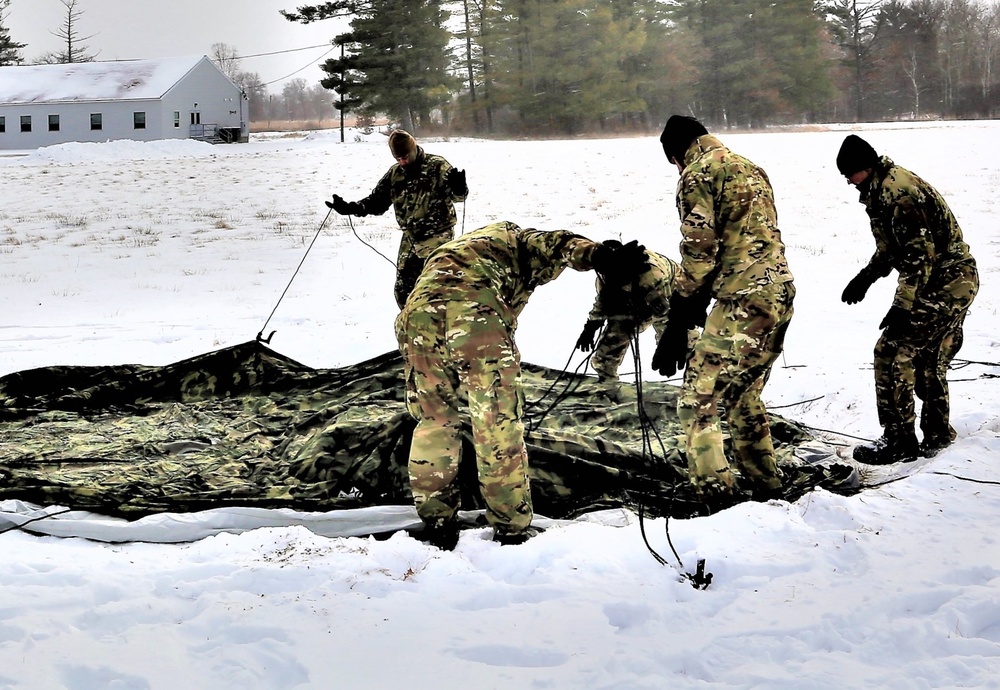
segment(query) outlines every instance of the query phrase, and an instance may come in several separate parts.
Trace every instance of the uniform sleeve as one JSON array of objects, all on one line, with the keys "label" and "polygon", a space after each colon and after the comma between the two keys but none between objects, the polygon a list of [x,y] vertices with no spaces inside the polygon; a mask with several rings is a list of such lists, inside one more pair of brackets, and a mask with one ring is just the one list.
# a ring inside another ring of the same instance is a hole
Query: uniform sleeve
[{"label": "uniform sleeve", "polygon": [[370,194],[359,202],[367,215],[382,215],[392,206],[391,189],[391,181],[392,169],[390,169],[379,181]]},{"label": "uniform sleeve", "polygon": [[603,286],[603,281],[598,277],[595,284],[596,294],[595,300],[588,316],[588,321],[602,321],[606,320],[605,306],[604,306],[602,298]]},{"label": "uniform sleeve", "polygon": [[524,256],[521,262],[522,269],[529,272],[529,280],[535,286],[542,285],[558,277],[566,267],[579,271],[593,270],[592,255],[599,244],[582,236],[566,231],[541,231],[528,229],[521,231],[519,240]]},{"label": "uniform sleeve", "polygon": [[681,260],[673,288],[683,296],[690,296],[699,290],[711,277],[716,268],[719,243],[716,227],[713,181],[707,174],[695,172],[686,174],[678,183],[677,205],[680,218],[682,239],[680,245]]},{"label": "uniform sleeve", "polygon": [[928,283],[932,272],[936,249],[928,215],[924,211],[922,194],[917,190],[905,190],[897,195],[892,205],[891,231],[899,246],[899,256],[896,264],[899,274],[893,305],[909,310],[917,297]]}]

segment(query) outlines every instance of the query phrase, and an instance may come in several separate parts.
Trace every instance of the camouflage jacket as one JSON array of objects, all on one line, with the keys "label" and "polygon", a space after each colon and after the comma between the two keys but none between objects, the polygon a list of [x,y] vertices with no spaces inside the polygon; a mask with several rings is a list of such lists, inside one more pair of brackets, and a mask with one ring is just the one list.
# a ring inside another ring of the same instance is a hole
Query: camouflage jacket
[{"label": "camouflage jacket", "polygon": [[521,228],[512,222],[497,222],[476,230],[443,244],[430,255],[407,302],[406,308],[443,301],[471,303],[488,307],[499,315],[512,332],[516,329],[517,318],[535,288],[556,279],[567,266],[579,271],[592,270],[591,256],[598,243],[567,231],[544,231]]},{"label": "camouflage jacket", "polygon": [[772,188],[765,172],[749,160],[730,151],[713,135],[703,135],[694,141],[687,151],[676,194],[682,237],[680,246],[681,260],[674,289],[684,296],[689,296],[711,281],[711,292],[716,298],[751,293],[768,285],[792,281],[778,227]]},{"label": "camouflage jacket", "polygon": [[897,165],[888,157],[882,155],[867,183],[860,186],[860,198],[870,218],[876,249],[868,264],[872,275],[887,276],[893,268],[898,271],[899,277],[893,305],[909,310],[935,273],[963,263],[975,263],[956,219],[944,199],[930,184],[911,172]]},{"label": "camouflage jacket", "polygon": [[669,310],[669,300],[678,266],[668,257],[646,250],[647,268],[637,276],[635,281],[624,286],[628,298],[623,300],[620,292],[608,288],[599,277],[597,281],[597,297],[588,317],[591,321],[620,320],[630,319],[637,323],[659,319],[666,320]]},{"label": "camouflage jacket", "polygon": [[466,197],[453,194],[448,183],[448,176],[453,167],[443,157],[426,153],[418,145],[415,160],[404,167],[395,163],[379,181],[370,194],[359,202],[363,208],[365,215],[383,215],[392,205],[400,229],[410,236],[412,243],[417,244],[422,240],[441,235],[451,236],[457,220],[454,202],[464,201]]}]

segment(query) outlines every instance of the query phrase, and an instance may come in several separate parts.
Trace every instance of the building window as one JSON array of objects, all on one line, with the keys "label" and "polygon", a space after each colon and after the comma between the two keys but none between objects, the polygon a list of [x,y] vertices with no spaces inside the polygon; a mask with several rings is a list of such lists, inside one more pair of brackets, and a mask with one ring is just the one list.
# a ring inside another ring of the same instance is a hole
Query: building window
[{"label": "building window", "polygon": [[173,124],[174,128],[180,128],[180,115],[181,115],[180,111],[173,111]]},{"label": "building window", "polygon": [[21,115],[20,118],[20,128],[21,132],[32,132],[31,123],[31,115]]},{"label": "building window", "polygon": [[6,129],[6,125],[5,118],[4,116],[0,116],[0,133],[5,133]]},{"label": "building window", "polygon": [[146,128],[146,112],[133,112],[133,127],[137,130]]},{"label": "building window", "polygon": [[99,131],[103,129],[103,119],[101,113],[92,113],[90,116],[90,129],[93,131]]},{"label": "building window", "polygon": [[52,132],[56,132],[60,130],[60,116],[57,114],[50,114],[48,117],[48,131]]}]

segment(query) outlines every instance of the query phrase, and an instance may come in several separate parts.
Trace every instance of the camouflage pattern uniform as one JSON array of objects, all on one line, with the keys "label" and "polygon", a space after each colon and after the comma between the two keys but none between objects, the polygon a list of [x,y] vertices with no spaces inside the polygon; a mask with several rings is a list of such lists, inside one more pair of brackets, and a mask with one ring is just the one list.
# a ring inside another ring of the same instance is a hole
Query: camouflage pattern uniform
[{"label": "camouflage pattern uniform", "polygon": [[606,286],[601,278],[597,278],[597,297],[588,317],[589,321],[607,323],[596,344],[590,361],[600,380],[617,380],[619,368],[634,336],[652,326],[658,340],[666,326],[669,307],[669,296],[672,290],[676,264],[668,257],[646,250],[648,268],[636,277],[635,282],[624,285],[624,292]]},{"label": "camouflage pattern uniform", "polygon": [[898,330],[885,328],[874,349],[874,364],[878,416],[888,438],[913,433],[915,421],[914,391],[923,402],[920,423],[926,445],[948,445],[957,435],[949,420],[950,406],[946,370],[962,345],[964,319],[980,285],[976,264],[956,219],[942,196],[929,183],[882,155],[865,185],[860,185],[860,198],[870,218],[876,249],[866,268],[874,275],[887,276],[893,268],[899,272],[893,306],[909,311],[909,328]]},{"label": "camouflage pattern uniform", "polygon": [[765,172],[750,161],[726,149],[716,137],[707,134],[694,140],[685,154],[676,196],[681,223],[681,259],[675,280],[675,291],[686,298],[706,285],[716,301],[688,359],[678,405],[678,416],[685,431],[690,480],[703,494],[730,493],[735,482],[724,452],[719,403],[725,408],[735,461],[747,488],[769,492],[781,487],[781,474],[777,468],[766,410],[760,396],[773,364],[782,350],[785,331],[793,314],[792,305],[795,292],[779,232],[772,188]]},{"label": "camouflage pattern uniform", "polygon": [[462,417],[466,416],[471,425],[481,491],[488,521],[498,533],[519,533],[527,529],[533,517],[522,416],[524,404],[519,355],[514,339],[518,316],[535,288],[556,279],[567,266],[580,271],[592,269],[591,256],[598,243],[565,231],[542,232],[499,221],[444,244],[431,254],[396,322],[396,333],[406,370],[407,408],[417,421],[412,440],[409,462],[410,483],[418,513],[428,526],[441,526],[454,516],[459,504],[457,477],[461,453]]},{"label": "camouflage pattern uniform", "polygon": [[443,157],[426,153],[421,146],[417,146],[415,159],[406,165],[394,164],[380,180],[370,194],[359,202],[364,212],[358,215],[383,215],[392,205],[398,225],[403,232],[397,258],[397,272],[394,293],[398,306],[402,308],[429,254],[435,249],[453,238],[457,219],[454,202],[463,202],[467,196],[454,194],[448,182],[449,174],[453,167]]}]

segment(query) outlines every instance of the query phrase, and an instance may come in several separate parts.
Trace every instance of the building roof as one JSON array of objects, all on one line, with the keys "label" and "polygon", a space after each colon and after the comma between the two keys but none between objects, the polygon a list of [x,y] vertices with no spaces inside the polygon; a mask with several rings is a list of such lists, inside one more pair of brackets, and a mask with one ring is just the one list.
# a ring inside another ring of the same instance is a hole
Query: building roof
[{"label": "building roof", "polygon": [[37,103],[127,100],[146,100],[160,98],[200,62],[208,59],[205,55],[156,59],[91,62],[0,67],[0,105]]}]

